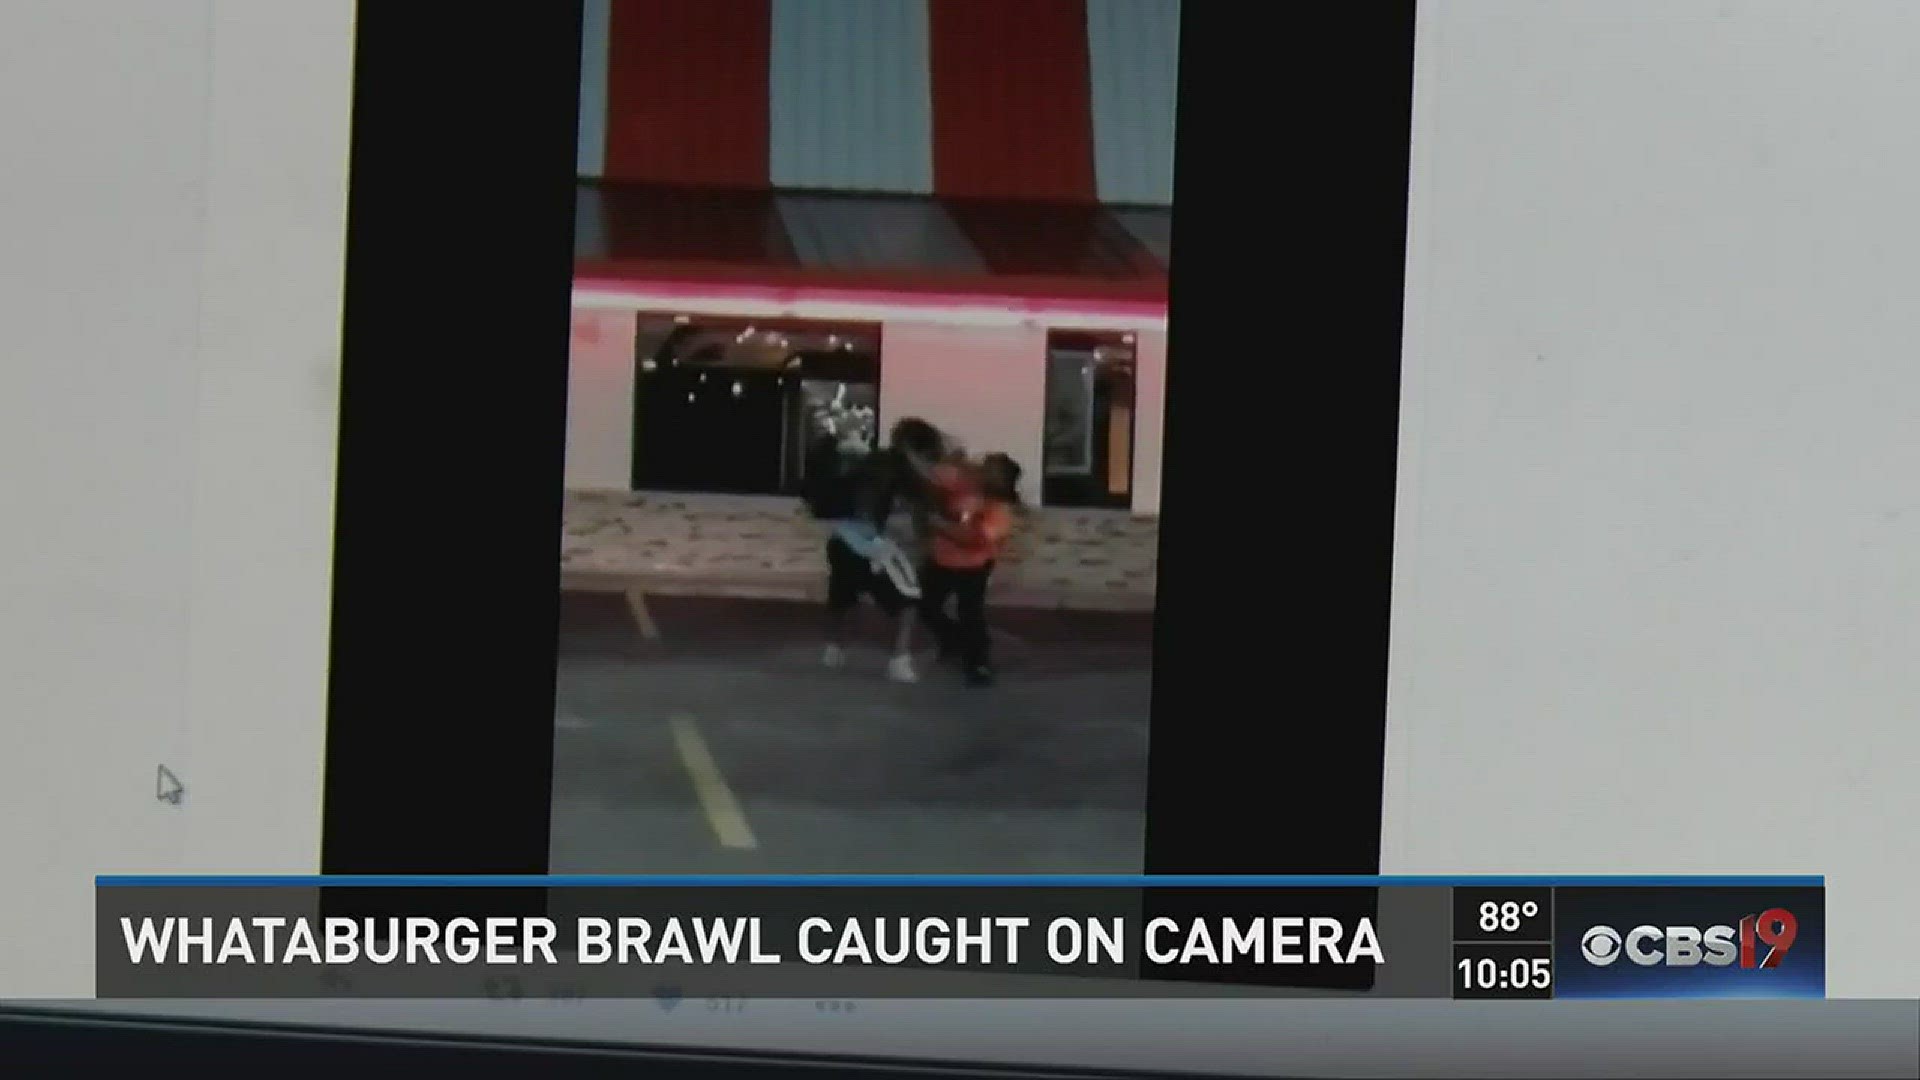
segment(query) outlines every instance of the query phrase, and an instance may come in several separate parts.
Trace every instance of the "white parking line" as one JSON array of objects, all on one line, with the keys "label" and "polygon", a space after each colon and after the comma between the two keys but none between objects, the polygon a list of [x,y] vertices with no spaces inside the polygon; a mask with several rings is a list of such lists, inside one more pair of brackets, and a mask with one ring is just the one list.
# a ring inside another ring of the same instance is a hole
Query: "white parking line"
[{"label": "white parking line", "polygon": [[675,746],[691,780],[705,816],[722,846],[737,849],[755,849],[757,843],[745,815],[699,730],[695,718],[686,714],[677,714],[669,718]]},{"label": "white parking line", "polygon": [[646,603],[644,590],[635,584],[626,590],[625,597],[630,611],[643,637],[649,641],[658,641],[661,637],[659,628],[652,618]]}]

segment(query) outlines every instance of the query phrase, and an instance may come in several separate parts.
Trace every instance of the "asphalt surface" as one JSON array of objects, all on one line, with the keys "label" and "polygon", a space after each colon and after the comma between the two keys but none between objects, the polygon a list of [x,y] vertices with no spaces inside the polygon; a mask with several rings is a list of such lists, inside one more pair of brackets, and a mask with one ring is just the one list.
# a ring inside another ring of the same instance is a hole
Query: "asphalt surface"
[{"label": "asphalt surface", "polygon": [[899,685],[884,679],[887,628],[865,609],[844,668],[823,666],[819,608],[801,603],[649,596],[639,617],[619,595],[566,594],[563,598],[556,717],[552,868],[553,873],[994,872],[1130,873],[1142,870],[1151,652],[1150,618],[1138,615],[994,611],[997,685],[972,689],[924,652],[919,684]]}]

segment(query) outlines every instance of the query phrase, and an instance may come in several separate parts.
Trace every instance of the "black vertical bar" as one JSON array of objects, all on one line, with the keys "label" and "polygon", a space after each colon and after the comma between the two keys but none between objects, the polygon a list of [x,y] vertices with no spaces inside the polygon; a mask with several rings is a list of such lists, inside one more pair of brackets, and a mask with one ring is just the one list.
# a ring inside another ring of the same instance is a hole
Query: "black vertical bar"
[{"label": "black vertical bar", "polygon": [[[1172,284],[1146,865],[1151,872],[1378,873],[1380,857],[1389,614],[1412,87],[1413,3],[1289,5],[1283,34],[1253,31],[1230,5],[1182,5]],[[1375,891],[1353,890],[1354,916],[1372,913]]]},{"label": "black vertical bar", "polygon": [[[544,873],[547,864],[562,472],[569,330],[575,120],[578,104],[581,3],[569,2],[494,9],[362,4],[357,17],[322,867],[328,873]],[[429,912],[483,900],[445,888],[415,896],[353,897],[350,906]],[[538,890],[512,890],[496,898],[500,914],[544,902]]]}]

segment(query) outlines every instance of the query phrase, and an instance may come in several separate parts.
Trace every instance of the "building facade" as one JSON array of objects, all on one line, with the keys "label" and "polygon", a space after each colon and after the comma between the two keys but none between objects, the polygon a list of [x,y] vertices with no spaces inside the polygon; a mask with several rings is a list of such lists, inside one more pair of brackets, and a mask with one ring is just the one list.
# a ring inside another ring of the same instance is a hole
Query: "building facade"
[{"label": "building facade", "polygon": [[584,39],[567,485],[577,498],[651,492],[689,508],[723,498],[736,516],[756,498],[794,494],[812,443],[854,425],[876,430],[910,414],[934,421],[975,452],[1006,451],[1025,467],[1025,498],[1066,528],[1114,538],[1113,518],[1150,519],[1158,513],[1165,384],[1178,6],[1174,0],[592,0]]}]

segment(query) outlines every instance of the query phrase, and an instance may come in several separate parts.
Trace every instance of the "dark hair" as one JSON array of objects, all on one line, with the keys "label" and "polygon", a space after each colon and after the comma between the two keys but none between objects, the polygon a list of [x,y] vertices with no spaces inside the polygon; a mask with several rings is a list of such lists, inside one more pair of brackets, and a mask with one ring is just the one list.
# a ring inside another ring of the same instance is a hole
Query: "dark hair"
[{"label": "dark hair", "polygon": [[1003,452],[994,452],[985,456],[980,463],[984,483],[989,492],[995,496],[1015,503],[1019,503],[1019,482],[1023,474],[1023,469],[1011,456]]},{"label": "dark hair", "polygon": [[910,417],[898,421],[891,430],[889,443],[892,448],[911,451],[926,456],[938,455],[944,442],[941,432],[926,420]]}]

